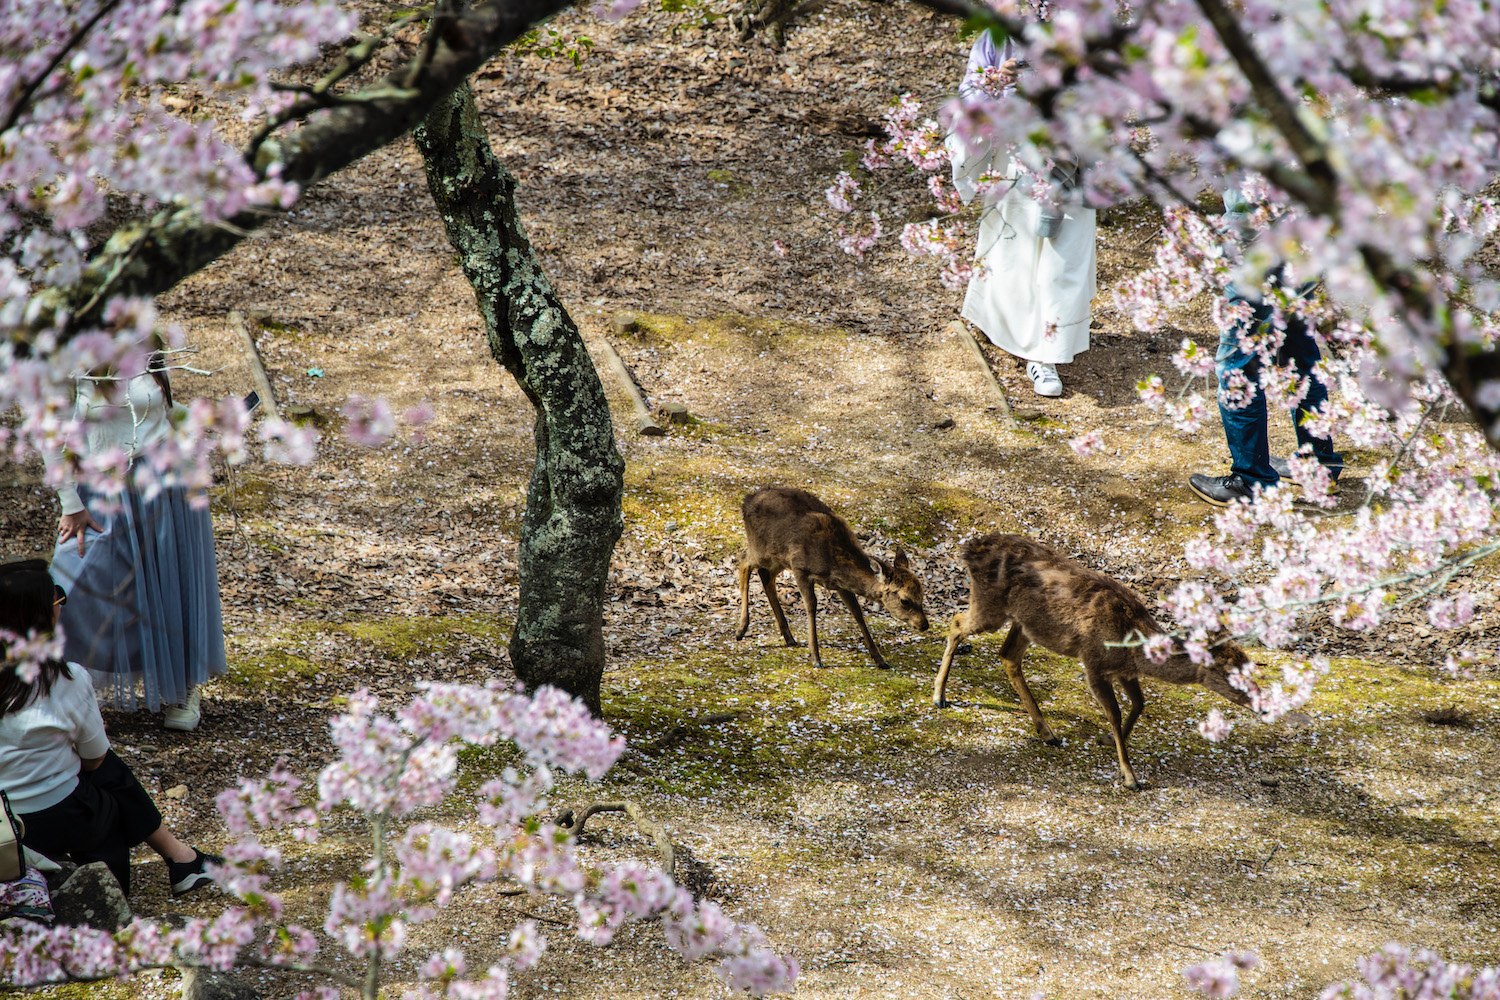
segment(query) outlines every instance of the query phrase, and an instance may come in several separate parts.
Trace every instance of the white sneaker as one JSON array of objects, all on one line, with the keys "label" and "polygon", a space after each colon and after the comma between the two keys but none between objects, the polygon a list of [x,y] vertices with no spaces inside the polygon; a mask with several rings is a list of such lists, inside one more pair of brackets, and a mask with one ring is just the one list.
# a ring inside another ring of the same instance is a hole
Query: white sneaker
[{"label": "white sneaker", "polygon": [[199,725],[200,720],[201,694],[196,686],[189,690],[186,702],[180,705],[168,704],[164,710],[164,727],[171,730],[192,731]]},{"label": "white sneaker", "polygon": [[1052,397],[1062,396],[1063,386],[1055,366],[1051,364],[1042,363],[1033,361],[1027,363],[1027,373],[1032,380],[1035,392],[1041,396]]}]

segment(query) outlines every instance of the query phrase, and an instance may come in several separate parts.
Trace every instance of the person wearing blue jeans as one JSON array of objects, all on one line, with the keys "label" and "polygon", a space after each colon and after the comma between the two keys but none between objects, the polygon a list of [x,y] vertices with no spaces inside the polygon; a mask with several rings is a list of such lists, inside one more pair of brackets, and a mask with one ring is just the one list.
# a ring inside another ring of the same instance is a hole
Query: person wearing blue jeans
[{"label": "person wearing blue jeans", "polygon": [[[1243,303],[1251,307],[1251,315],[1222,332],[1216,358],[1220,412],[1231,459],[1231,471],[1227,476],[1190,475],[1189,486],[1197,496],[1210,504],[1224,507],[1237,500],[1251,498],[1255,484],[1267,490],[1289,473],[1286,460],[1270,456],[1268,442],[1268,407],[1260,381],[1261,357],[1252,345],[1248,351],[1239,343],[1245,330],[1263,333],[1274,312],[1272,303],[1242,294],[1232,283],[1226,287],[1226,300],[1232,305]],[[1285,313],[1285,339],[1276,356],[1277,364],[1289,366],[1298,377],[1308,380],[1308,391],[1291,413],[1299,448],[1307,447],[1336,480],[1343,467],[1343,459],[1333,448],[1332,439],[1314,436],[1304,425],[1304,417],[1323,406],[1328,397],[1327,387],[1313,372],[1321,356],[1317,343],[1300,317]],[[1240,371],[1248,382],[1249,399],[1243,407],[1231,408],[1223,403],[1229,390],[1228,379],[1233,371]],[[1309,284],[1298,291],[1306,296],[1315,285]]]}]

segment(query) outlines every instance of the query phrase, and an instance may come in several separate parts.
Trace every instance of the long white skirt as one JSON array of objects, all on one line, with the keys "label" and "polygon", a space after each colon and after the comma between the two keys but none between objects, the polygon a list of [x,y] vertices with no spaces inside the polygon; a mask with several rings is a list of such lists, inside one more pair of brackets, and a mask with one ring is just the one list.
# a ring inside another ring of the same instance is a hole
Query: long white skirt
[{"label": "long white skirt", "polygon": [[1049,239],[1036,235],[1040,206],[1030,197],[1014,189],[983,213],[978,241],[984,272],[970,280],[961,315],[975,324],[999,348],[1027,360],[1056,364],[1066,363],[1088,348],[1092,298],[1096,292],[1096,212],[1090,208],[1068,207],[1059,235]]}]

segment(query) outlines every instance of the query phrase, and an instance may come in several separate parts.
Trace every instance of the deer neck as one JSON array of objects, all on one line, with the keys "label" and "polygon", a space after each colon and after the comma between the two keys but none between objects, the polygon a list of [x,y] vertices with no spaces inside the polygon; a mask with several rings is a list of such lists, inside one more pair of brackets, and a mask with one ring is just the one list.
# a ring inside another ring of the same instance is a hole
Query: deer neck
[{"label": "deer neck", "polygon": [[837,587],[870,599],[878,599],[882,588],[879,576],[871,569],[871,565],[877,562],[874,558],[861,555],[857,557],[843,558],[834,561],[831,576],[832,583]]}]

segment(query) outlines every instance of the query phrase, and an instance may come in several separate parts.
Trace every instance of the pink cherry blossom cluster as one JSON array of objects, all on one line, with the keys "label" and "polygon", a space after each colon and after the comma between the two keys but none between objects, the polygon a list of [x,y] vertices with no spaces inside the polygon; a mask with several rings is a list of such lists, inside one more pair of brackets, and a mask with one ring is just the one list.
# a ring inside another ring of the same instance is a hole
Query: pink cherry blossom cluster
[{"label": "pink cherry blossom cluster", "polygon": [[[1316,376],[1331,389],[1331,400],[1304,422],[1309,431],[1394,456],[1376,463],[1367,502],[1346,517],[1308,518],[1309,506],[1332,510],[1337,507],[1332,472],[1307,454],[1289,456],[1290,482],[1216,515],[1214,535],[1189,543],[1184,553],[1192,567],[1225,576],[1238,590],[1236,597],[1180,591],[1168,605],[1196,639],[1222,628],[1281,647],[1294,642],[1312,606],[1326,603],[1333,623],[1359,631],[1377,627],[1396,609],[1412,601],[1428,601],[1428,618],[1437,627],[1459,627],[1473,615],[1474,595],[1450,588],[1456,575],[1494,549],[1495,509],[1489,493],[1498,473],[1496,456],[1479,430],[1450,426],[1434,430],[1434,416],[1460,405],[1439,375],[1393,381],[1382,360],[1387,351],[1377,318],[1340,307],[1328,294],[1299,295],[1295,272],[1257,288],[1273,306],[1271,322],[1262,330],[1249,330],[1241,305],[1229,306],[1221,296],[1231,279],[1241,283],[1235,234],[1186,209],[1169,212],[1154,267],[1116,289],[1116,303],[1139,324],[1154,326],[1205,291],[1215,296],[1217,322],[1242,326],[1241,348],[1258,352],[1261,362],[1258,386],[1234,371],[1220,388],[1219,399],[1227,408],[1243,407],[1254,387],[1263,390],[1272,413],[1294,406],[1305,397],[1310,381],[1276,362],[1287,319],[1296,316],[1325,344]],[[1212,375],[1212,360],[1187,340],[1173,362],[1187,378],[1173,402],[1158,375],[1139,384],[1142,401],[1184,431],[1199,422],[1189,410],[1203,401],[1191,387]],[[1268,227],[1273,214],[1263,204],[1250,214],[1246,228]],[[1263,180],[1244,184],[1245,198],[1266,192]]]},{"label": "pink cherry blossom cluster", "polygon": [[1259,966],[1259,958],[1253,953],[1245,951],[1228,951],[1218,958],[1190,966],[1183,970],[1183,975],[1190,989],[1209,997],[1220,998],[1233,997],[1239,992],[1241,973],[1252,970]]},{"label": "pink cherry blossom cluster", "polygon": [[[18,429],[0,429],[0,450],[19,460],[47,450],[65,455],[65,468],[79,481],[110,494],[122,486],[126,455],[85,455],[79,446],[88,428],[71,414],[75,379],[88,372],[144,372],[154,333],[163,334],[169,349],[180,345],[180,333],[161,329],[151,302],[106,299],[97,329],[71,330],[67,314],[56,314],[57,329],[34,330],[39,315],[50,315],[51,289],[73,284],[83,275],[89,227],[103,221],[111,203],[147,220],[158,208],[188,208],[206,220],[228,220],[247,210],[288,207],[298,195],[297,185],[279,180],[274,166],[259,174],[208,117],[186,118],[195,102],[232,102],[252,121],[287,103],[289,96],[275,89],[288,68],[318,57],[323,46],[353,38],[358,19],[334,0],[289,4],[270,0],[126,0],[20,0],[0,6],[0,247],[0,411],[16,407],[23,416]],[[165,485],[207,486],[210,449],[220,445],[233,465],[246,460],[246,415],[235,399],[196,403],[132,470],[133,484],[149,493]],[[268,460],[304,464],[314,459],[317,433],[270,420],[258,431]],[[384,427],[377,402],[363,406],[370,419],[351,422],[355,433],[373,439]]]},{"label": "pink cherry blossom cluster", "polygon": [[[1391,942],[1379,950],[1356,961],[1356,967],[1363,981],[1332,983],[1319,994],[1320,1000],[1495,1000],[1500,997],[1500,967],[1476,967],[1461,963],[1450,963],[1429,949],[1413,949]],[[1260,960],[1254,953],[1230,951],[1215,959],[1187,967],[1182,973],[1190,989],[1209,997],[1226,998],[1237,996],[1241,986],[1241,974],[1259,967]]]},{"label": "pink cherry blossom cluster", "polygon": [[34,682],[43,663],[63,659],[64,637],[61,628],[44,634],[31,631],[24,635],[0,628],[0,645],[4,650],[4,656],[0,660],[0,667],[14,670],[21,681],[28,684]]},{"label": "pink cherry blossom cluster", "polygon": [[[0,94],[0,239],[19,237],[20,254],[0,262],[0,281],[25,273],[34,281],[65,284],[76,278],[81,260],[81,230],[104,216],[107,196],[125,196],[146,209],[171,203],[195,205],[206,217],[226,219],[253,205],[279,203],[296,195],[296,188],[254,174],[235,149],[218,137],[210,121],[194,122],[171,114],[160,100],[172,86],[192,94],[210,91],[248,101],[251,111],[270,97],[274,73],[316,56],[321,45],[347,38],[355,28],[355,17],[328,0],[284,6],[271,0],[128,0],[66,4],[43,0],[18,0],[0,9]],[[48,228],[23,228],[21,212],[43,214]],[[90,179],[108,179],[107,188]]]},{"label": "pink cherry blossom cluster", "polygon": [[[250,961],[326,976],[315,935],[301,924],[281,924],[285,904],[270,887],[282,853],[258,840],[260,830],[285,830],[305,840],[314,837],[319,815],[343,808],[366,818],[372,850],[360,878],[334,886],[322,930],[343,952],[373,967],[404,952],[412,926],[438,918],[464,885],[508,877],[533,892],[564,896],[575,906],[578,936],[604,946],[625,922],[657,919],[669,945],[688,961],[716,960],[718,973],[732,989],[755,996],[791,991],[799,972],[795,959],[775,953],[758,928],[735,922],[713,901],[698,901],[658,867],[631,862],[598,872],[582,865],[568,832],[541,818],[556,770],[599,778],[617,760],[625,745],[575,699],[551,687],[529,695],[492,683],[484,687],[429,683],[396,715],[385,714],[367,691],[351,694],[347,712],[330,721],[339,756],[319,774],[316,807],[303,802],[303,782],[281,763],[260,781],[243,780],[217,800],[228,830],[240,838],[225,851],[226,862],[212,873],[237,902],[214,919],[196,919],[173,931],[141,919],[113,936],[80,927],[0,929],[0,980],[19,985],[125,975],[146,968],[181,963],[225,970]],[[422,983],[413,995],[431,1000],[505,1000],[512,970],[535,965],[548,946],[534,922],[525,920],[511,931],[503,961],[471,976],[462,952],[446,948],[421,964]],[[482,789],[476,817],[489,836],[425,822],[398,829],[401,817],[451,798],[457,789],[456,745],[491,746],[502,740],[514,743],[522,758]],[[362,979],[362,996],[375,1000],[379,976]],[[303,996],[329,997],[322,985]]]}]

